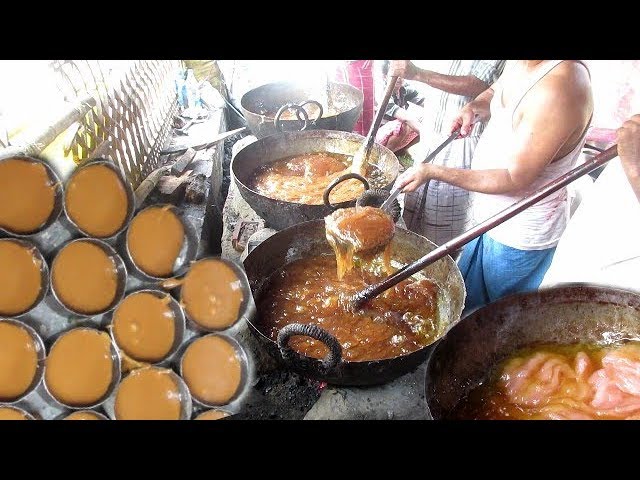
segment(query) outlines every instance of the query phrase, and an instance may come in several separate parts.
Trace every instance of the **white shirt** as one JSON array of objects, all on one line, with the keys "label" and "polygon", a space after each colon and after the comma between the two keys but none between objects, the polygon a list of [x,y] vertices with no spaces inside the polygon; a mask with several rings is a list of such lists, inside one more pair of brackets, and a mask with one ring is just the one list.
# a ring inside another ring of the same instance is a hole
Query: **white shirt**
[{"label": "white shirt", "polygon": [[570,221],[557,247],[552,263],[543,280],[541,287],[550,286],[560,283],[584,282],[640,291],[640,205],[624,173],[620,160],[616,158],[608,165],[595,182],[590,192],[583,200]]}]

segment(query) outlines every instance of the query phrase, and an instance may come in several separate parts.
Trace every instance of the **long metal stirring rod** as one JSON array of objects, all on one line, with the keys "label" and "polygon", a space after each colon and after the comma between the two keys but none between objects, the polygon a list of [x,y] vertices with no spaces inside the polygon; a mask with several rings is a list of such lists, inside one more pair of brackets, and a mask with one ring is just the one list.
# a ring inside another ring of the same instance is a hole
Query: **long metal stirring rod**
[{"label": "long metal stirring rod", "polygon": [[364,176],[363,172],[368,162],[368,157],[375,140],[375,137],[385,113],[388,103],[393,93],[397,81],[399,77],[393,76],[388,78],[389,79],[385,94],[382,101],[379,106],[378,110],[363,145],[353,157],[352,166],[352,172],[357,173]]},{"label": "long metal stirring rod", "polygon": [[364,303],[396,285],[431,264],[457,250],[471,241],[508,220],[532,205],[581,177],[598,168],[617,156],[617,145],[614,145],[586,162],[554,180],[490,218],[451,240],[438,247],[426,255],[399,270],[379,283],[370,286],[354,295],[351,300],[352,304],[355,308],[361,307]]}]

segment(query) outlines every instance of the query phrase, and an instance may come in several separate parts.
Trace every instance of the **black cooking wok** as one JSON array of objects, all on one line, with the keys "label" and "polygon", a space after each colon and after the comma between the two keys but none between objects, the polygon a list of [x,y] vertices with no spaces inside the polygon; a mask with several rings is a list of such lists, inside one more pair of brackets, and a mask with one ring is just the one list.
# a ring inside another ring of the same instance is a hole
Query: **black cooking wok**
[{"label": "black cooking wok", "polygon": [[[284,365],[295,371],[335,384],[350,385],[368,385],[384,383],[410,371],[425,360],[433,344],[412,353],[387,360],[354,362],[343,361],[333,342],[338,342],[320,328],[311,329],[311,336],[327,343],[331,351],[328,358],[321,361],[298,354],[287,346],[288,338],[279,338],[279,345],[260,330],[260,312],[248,320],[251,330],[274,358],[283,361]],[[245,260],[244,264],[256,305],[269,288],[269,277],[285,265],[301,258],[323,254],[334,254],[326,239],[324,220],[318,220],[300,224],[277,233],[263,242],[251,252]],[[465,290],[463,280],[455,262],[448,256],[422,271],[442,286],[438,299],[439,317],[447,326],[443,334],[459,321],[465,298]],[[393,242],[393,265],[409,263],[437,246],[425,238],[397,227]],[[293,323],[288,330],[291,335],[303,332],[308,325],[293,327]]]},{"label": "black cooking wok", "polygon": [[[235,183],[243,199],[265,220],[266,226],[280,230],[302,222],[320,219],[331,213],[331,209],[324,205],[311,205],[277,200],[264,196],[249,188],[251,178],[256,169],[263,165],[289,156],[320,152],[355,155],[365,139],[359,134],[326,130],[312,130],[301,132],[288,132],[263,138],[246,146],[236,154],[232,160],[230,169]],[[385,147],[375,143],[368,158],[382,170],[382,178],[373,183],[373,187],[389,190],[393,184],[399,172],[400,165],[396,156]],[[334,204],[336,208],[355,206],[355,200]]]},{"label": "black cooking wok", "polygon": [[[348,84],[329,82],[328,86],[317,87],[289,82],[278,82],[263,85],[253,89],[244,94],[241,99],[241,110],[253,134],[259,139],[284,131],[293,131],[317,129],[334,130],[351,132],[357,120],[362,113],[364,96],[360,90]],[[290,110],[290,113],[296,113],[298,118],[276,120],[277,114],[284,105],[301,106],[306,103],[312,103],[319,107],[316,116],[302,118],[300,110]]]},{"label": "black cooking wok", "polygon": [[585,284],[571,284],[528,293],[511,295],[473,312],[457,325],[434,348],[428,363],[426,378],[426,397],[428,413],[434,419],[447,419],[455,406],[486,378],[491,368],[517,350],[535,343],[607,343],[627,339],[640,339],[640,295],[628,291]]}]

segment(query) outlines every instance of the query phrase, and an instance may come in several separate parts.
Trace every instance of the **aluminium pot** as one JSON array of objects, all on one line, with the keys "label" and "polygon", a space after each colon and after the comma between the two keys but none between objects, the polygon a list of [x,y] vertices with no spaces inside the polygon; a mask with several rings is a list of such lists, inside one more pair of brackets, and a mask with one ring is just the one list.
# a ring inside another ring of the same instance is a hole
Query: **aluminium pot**
[{"label": "aluminium pot", "polygon": [[640,295],[629,291],[586,284],[567,284],[532,292],[511,295],[479,309],[467,316],[446,335],[433,350],[428,362],[425,387],[428,415],[434,419],[448,419],[458,403],[467,397],[470,392],[486,379],[492,367],[523,347],[541,343],[573,344],[578,343],[600,344],[628,340],[640,340]]},{"label": "aluminium pot", "polygon": [[[342,360],[339,349],[335,347],[337,340],[319,327],[312,328],[308,325],[293,324],[285,327],[289,332],[277,343],[261,331],[259,306],[261,298],[268,290],[270,276],[286,265],[298,259],[325,254],[333,255],[333,251],[326,240],[324,220],[317,220],[296,225],[273,235],[255,248],[243,262],[257,308],[254,316],[248,318],[251,331],[272,356],[286,367],[301,374],[339,385],[372,385],[385,383],[410,371],[425,361],[434,344],[428,345],[414,352],[389,359],[355,362]],[[465,288],[459,269],[451,257],[447,256],[421,271],[441,285],[438,300],[439,319],[446,324],[441,337],[459,321],[465,298]],[[432,242],[412,232],[397,228],[393,241],[392,266],[399,266],[409,263],[437,247]],[[329,356],[321,361],[297,353],[287,346],[288,336],[304,332],[326,343],[330,350]]]},{"label": "aluminium pot", "polygon": [[[329,82],[327,88],[320,88],[310,85],[288,82],[277,82],[263,85],[246,92],[242,97],[240,103],[241,109],[251,131],[258,139],[285,131],[293,131],[319,129],[351,132],[356,122],[362,113],[364,98],[363,92],[349,84]],[[316,115],[309,116],[302,108],[307,102],[318,106]],[[283,113],[288,110],[298,118],[288,119]]]},{"label": "aluminium pot", "polygon": [[[254,172],[261,166],[290,156],[321,152],[349,155],[354,155],[362,145],[365,139],[362,135],[352,133],[324,130],[313,130],[302,132],[289,132],[270,136],[256,141],[244,147],[233,157],[230,168],[233,179],[242,197],[256,213],[265,220],[265,226],[279,230],[307,221],[322,219],[334,210],[324,204],[316,205],[304,204],[273,199],[258,193],[249,186]],[[396,155],[385,147],[375,143],[370,152],[369,160],[382,170],[381,178],[371,182],[373,187],[390,190],[399,173],[400,165]],[[356,199],[348,202],[334,203],[335,208],[355,207]]]}]

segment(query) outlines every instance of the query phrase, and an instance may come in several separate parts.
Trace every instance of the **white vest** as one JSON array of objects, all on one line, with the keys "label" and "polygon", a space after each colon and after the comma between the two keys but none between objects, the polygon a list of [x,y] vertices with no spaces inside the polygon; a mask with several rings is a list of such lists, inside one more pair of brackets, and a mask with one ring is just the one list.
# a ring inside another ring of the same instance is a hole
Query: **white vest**
[{"label": "white vest", "polygon": [[[570,216],[570,206],[566,187],[563,188],[517,215],[486,234],[502,244],[521,250],[540,250],[555,247],[565,229]],[[507,169],[512,151],[511,144],[514,140],[513,129],[513,121],[514,113],[524,97],[546,74],[562,62],[557,60],[543,64],[530,81],[510,105],[504,106],[502,102],[502,79],[497,83],[491,105],[491,117],[476,148],[472,162],[472,170]],[[574,149],[565,156],[547,165],[536,180],[531,184],[527,191],[514,194],[474,194],[474,217],[477,222],[481,222],[505,209],[525,197],[527,193],[537,189],[570,170],[576,163],[582,149],[587,132],[586,127],[583,135]]]}]

